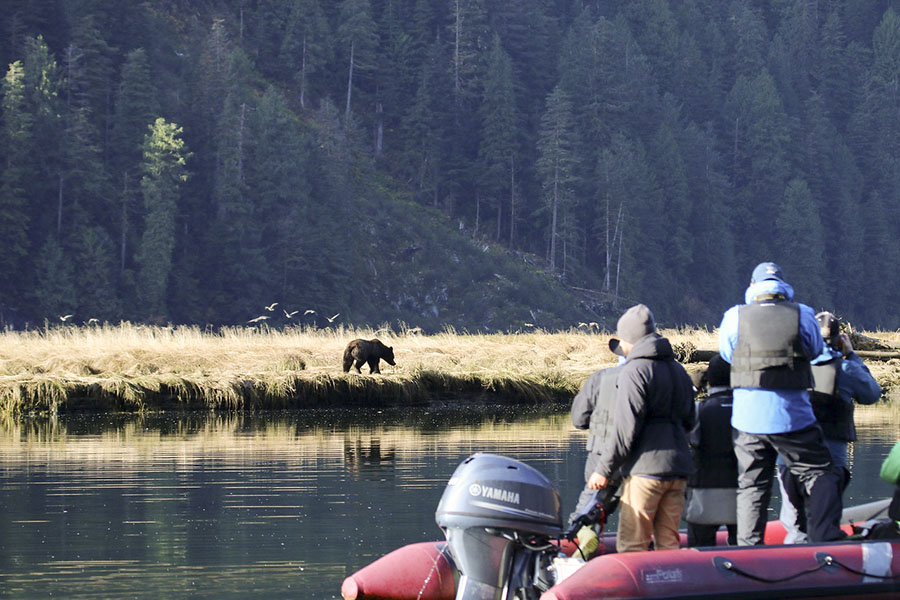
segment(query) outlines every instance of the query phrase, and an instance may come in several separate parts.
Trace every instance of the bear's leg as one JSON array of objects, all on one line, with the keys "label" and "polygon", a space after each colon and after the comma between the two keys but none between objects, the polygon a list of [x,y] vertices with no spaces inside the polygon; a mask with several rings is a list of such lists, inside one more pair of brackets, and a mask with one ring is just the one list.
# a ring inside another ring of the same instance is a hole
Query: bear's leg
[{"label": "bear's leg", "polygon": [[379,358],[375,357],[376,358],[369,358],[368,362],[370,369],[370,374],[375,373],[380,374],[379,362]]},{"label": "bear's leg", "polygon": [[361,374],[361,370],[360,369],[363,364],[366,362],[360,359],[356,359],[354,366],[357,372]]},{"label": "bear's leg", "polygon": [[349,355],[344,357],[343,362],[343,370],[345,373],[349,371],[353,363],[353,358]]}]

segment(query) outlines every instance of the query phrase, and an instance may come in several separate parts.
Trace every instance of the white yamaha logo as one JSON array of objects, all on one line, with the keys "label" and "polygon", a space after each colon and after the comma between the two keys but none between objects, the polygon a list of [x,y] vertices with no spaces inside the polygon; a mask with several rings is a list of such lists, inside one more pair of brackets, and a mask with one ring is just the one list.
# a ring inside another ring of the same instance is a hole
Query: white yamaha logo
[{"label": "white yamaha logo", "polygon": [[476,483],[477,484],[474,484],[470,485],[469,490],[470,495],[476,497],[480,496],[482,493],[482,489],[480,485]]}]

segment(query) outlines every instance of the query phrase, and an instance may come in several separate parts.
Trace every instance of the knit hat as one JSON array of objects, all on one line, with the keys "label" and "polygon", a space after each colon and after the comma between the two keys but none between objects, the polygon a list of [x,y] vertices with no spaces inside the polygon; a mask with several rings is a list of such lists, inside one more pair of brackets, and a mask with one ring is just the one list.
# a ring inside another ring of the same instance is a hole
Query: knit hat
[{"label": "knit hat", "polygon": [[619,319],[617,323],[617,336],[623,340],[630,343],[634,343],[643,337],[656,331],[656,327],[653,314],[649,308],[643,304],[638,304],[628,309]]},{"label": "knit hat", "polygon": [[816,318],[819,324],[821,333],[824,339],[830,346],[835,347],[839,346],[840,336],[841,332],[839,319],[833,314],[827,311],[817,313]]},{"label": "knit hat", "polygon": [[730,373],[731,365],[726,361],[719,354],[715,354],[709,362],[707,370],[707,382],[709,387],[730,387]]},{"label": "knit hat", "polygon": [[763,262],[756,266],[753,271],[751,277],[751,283],[757,283],[766,280],[775,280],[784,282],[782,270],[778,265],[772,262]]}]

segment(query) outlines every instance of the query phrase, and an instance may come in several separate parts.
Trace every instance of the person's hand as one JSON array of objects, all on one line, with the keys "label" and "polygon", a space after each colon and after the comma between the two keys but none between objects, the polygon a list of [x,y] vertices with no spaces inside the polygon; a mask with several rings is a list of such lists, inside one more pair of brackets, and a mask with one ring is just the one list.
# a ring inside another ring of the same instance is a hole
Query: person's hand
[{"label": "person's hand", "polygon": [[851,339],[847,333],[841,333],[839,340],[840,347],[839,349],[844,356],[848,356],[853,350]]},{"label": "person's hand", "polygon": [[588,481],[587,487],[590,489],[599,490],[604,489],[608,484],[608,478],[596,472],[593,472],[590,477]]}]

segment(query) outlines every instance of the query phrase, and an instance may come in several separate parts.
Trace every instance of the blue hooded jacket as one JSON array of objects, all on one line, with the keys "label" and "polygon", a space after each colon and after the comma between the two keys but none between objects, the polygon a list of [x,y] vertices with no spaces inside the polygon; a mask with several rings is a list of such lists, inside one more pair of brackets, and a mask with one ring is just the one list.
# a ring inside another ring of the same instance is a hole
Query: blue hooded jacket
[{"label": "blue hooded jacket", "polygon": [[[754,434],[778,434],[801,430],[816,423],[808,391],[804,390],[745,388],[735,388],[731,426],[741,431]],[[798,304],[800,311],[800,331],[801,345],[810,361],[822,353],[824,344],[813,309],[803,304]],[[719,330],[719,351],[722,358],[731,363],[738,336],[739,305],[730,308],[724,315]],[[757,296],[776,293],[783,294],[788,301],[793,301],[794,293],[792,286],[780,280],[769,279],[750,284],[745,293],[745,303],[750,305]]]}]

